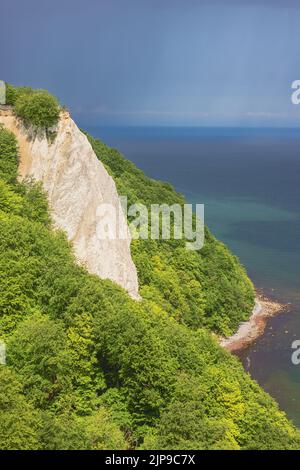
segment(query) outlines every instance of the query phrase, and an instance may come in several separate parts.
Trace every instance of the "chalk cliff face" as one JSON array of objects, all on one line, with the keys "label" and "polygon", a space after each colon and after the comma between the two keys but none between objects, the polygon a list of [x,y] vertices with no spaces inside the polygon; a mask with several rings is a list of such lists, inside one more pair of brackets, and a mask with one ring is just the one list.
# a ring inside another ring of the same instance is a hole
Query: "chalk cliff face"
[{"label": "chalk cliff face", "polygon": [[[26,129],[8,108],[7,110],[0,110],[0,122],[15,134],[19,145],[20,158],[19,171],[21,179],[31,177],[42,182],[48,196],[53,221],[55,226],[65,231],[69,239],[73,244],[76,257],[81,264],[85,265],[89,272],[97,275],[103,279],[111,279],[127,290],[133,298],[139,298],[137,272],[130,253],[130,237],[125,217],[122,211],[115,184],[103,165],[96,157],[86,137],[78,128],[67,112],[61,113],[61,117],[56,129],[56,138],[51,142],[47,137],[45,132],[37,133],[30,129]],[[115,232],[118,237],[111,238]],[[120,230],[124,235],[119,236]],[[105,234],[110,233],[109,239]]]}]

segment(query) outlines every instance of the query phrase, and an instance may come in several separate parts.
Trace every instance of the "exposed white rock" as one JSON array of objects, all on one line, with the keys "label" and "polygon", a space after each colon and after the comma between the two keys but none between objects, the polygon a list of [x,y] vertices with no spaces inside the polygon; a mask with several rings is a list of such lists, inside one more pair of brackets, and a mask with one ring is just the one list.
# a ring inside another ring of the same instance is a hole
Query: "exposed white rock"
[{"label": "exposed white rock", "polygon": [[[73,244],[76,257],[81,264],[85,265],[89,272],[96,274],[103,279],[111,279],[128,291],[133,298],[139,298],[137,272],[130,253],[130,237],[125,217],[122,211],[115,184],[103,165],[97,158],[87,138],[78,128],[67,112],[63,112],[56,130],[57,134],[53,142],[48,139],[45,132],[38,134],[25,128],[21,122],[14,116],[11,110],[0,110],[0,122],[15,134],[18,142],[20,155],[19,174],[21,179],[31,177],[42,182],[48,195],[53,221],[55,226],[65,231],[69,239]],[[108,216],[103,209],[103,204],[109,204],[115,209],[118,216],[118,228],[123,229],[125,236],[121,239],[104,239],[102,235],[104,222],[111,233],[115,228],[113,218]]]}]

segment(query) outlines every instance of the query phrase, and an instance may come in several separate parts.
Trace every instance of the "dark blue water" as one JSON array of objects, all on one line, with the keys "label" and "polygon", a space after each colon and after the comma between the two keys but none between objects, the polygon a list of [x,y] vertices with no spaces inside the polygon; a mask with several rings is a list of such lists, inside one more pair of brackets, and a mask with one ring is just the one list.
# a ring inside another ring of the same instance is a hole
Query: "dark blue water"
[{"label": "dark blue water", "polygon": [[242,362],[247,358],[248,369],[253,377],[279,402],[280,406],[296,424],[300,426],[300,366],[294,366],[291,362],[291,344],[294,339],[300,339],[300,164],[300,129],[180,128],[89,128],[88,132],[115,147],[153,178],[169,181],[191,201],[205,204],[205,215],[206,223],[217,237],[225,242],[241,260],[257,287],[273,298],[290,303],[288,311],[268,321],[265,334],[240,355]]}]

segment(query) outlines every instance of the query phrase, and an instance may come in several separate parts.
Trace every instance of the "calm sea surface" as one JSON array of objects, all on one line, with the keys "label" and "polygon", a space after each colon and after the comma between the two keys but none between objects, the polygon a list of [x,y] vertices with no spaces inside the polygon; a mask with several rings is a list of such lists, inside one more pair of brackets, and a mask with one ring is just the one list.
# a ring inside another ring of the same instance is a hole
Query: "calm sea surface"
[{"label": "calm sea surface", "polygon": [[290,303],[288,311],[269,320],[265,334],[240,355],[241,360],[254,378],[279,402],[280,406],[296,424],[300,427],[300,367],[291,363],[291,343],[300,337],[300,129],[183,128],[98,128],[86,129],[94,136],[117,148],[129,159],[153,178],[169,181],[192,202],[205,203],[205,221],[217,237],[226,243],[241,260],[257,287],[273,298]]}]

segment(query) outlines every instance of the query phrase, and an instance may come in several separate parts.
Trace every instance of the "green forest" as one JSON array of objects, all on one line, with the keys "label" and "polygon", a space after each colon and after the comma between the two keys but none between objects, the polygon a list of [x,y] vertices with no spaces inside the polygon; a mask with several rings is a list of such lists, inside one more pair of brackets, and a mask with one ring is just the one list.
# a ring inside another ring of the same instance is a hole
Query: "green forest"
[{"label": "green forest", "polygon": [[[0,365],[0,449],[48,449],[95,449],[300,449],[300,433],[279,409],[277,404],[244,370],[239,360],[218,345],[218,335],[228,335],[234,332],[241,321],[249,318],[254,302],[254,288],[239,260],[205,228],[205,246],[199,251],[186,250],[184,240],[132,240],[131,252],[138,271],[141,301],[135,301],[121,288],[112,282],[90,274],[76,263],[72,248],[64,233],[53,229],[46,196],[38,182],[17,180],[18,150],[15,136],[0,126],[0,339],[5,342],[7,350],[7,365]],[[87,135],[96,154],[116,182],[119,194],[128,197],[129,203],[141,202],[148,206],[156,203],[185,204],[184,197],[167,184],[150,179],[117,151]],[[9,92],[16,114],[37,127],[47,127],[56,122],[56,99],[51,100],[51,114],[36,112],[45,106],[48,96],[11,88]],[[35,121],[31,117],[32,109],[41,117]]]}]

